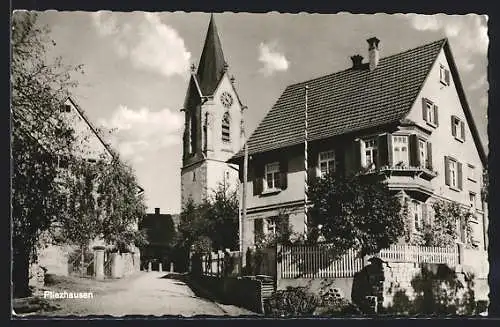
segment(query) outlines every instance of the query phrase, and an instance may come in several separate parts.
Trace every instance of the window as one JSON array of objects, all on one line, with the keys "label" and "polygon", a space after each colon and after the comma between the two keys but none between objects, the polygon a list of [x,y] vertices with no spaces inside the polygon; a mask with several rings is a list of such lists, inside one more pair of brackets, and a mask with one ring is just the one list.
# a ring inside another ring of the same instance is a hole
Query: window
[{"label": "window", "polygon": [[276,233],[276,217],[270,217],[265,220],[266,229],[265,230],[266,235],[275,235]]},{"label": "window", "polygon": [[429,167],[428,159],[427,154],[427,144],[424,140],[420,140],[418,141],[419,147],[419,152],[420,160],[419,162],[421,167],[425,168]]},{"label": "window", "polygon": [[397,135],[393,136],[393,146],[394,158],[394,162],[396,166],[408,166],[409,164],[408,138],[408,136],[395,136]]},{"label": "window", "polygon": [[423,105],[423,111],[422,113],[424,121],[425,121],[430,125],[434,127],[438,127],[438,106],[428,99],[424,98],[422,103]]},{"label": "window", "polygon": [[450,186],[454,187],[458,187],[458,181],[457,162],[453,160],[450,159],[449,162],[449,166],[450,182]]},{"label": "window", "polygon": [[328,173],[332,173],[335,172],[335,153],[332,149],[332,151],[328,151],[319,153],[319,160],[320,176],[323,177]]},{"label": "window", "polygon": [[365,155],[366,167],[370,167],[373,163],[376,167],[377,165],[377,161],[378,151],[376,139],[370,139],[365,141]]},{"label": "window", "polygon": [[196,181],[196,171],[193,171],[193,174],[192,181]]},{"label": "window", "polygon": [[63,169],[67,169],[69,166],[69,162],[68,158],[60,156],[58,158],[58,168]]},{"label": "window", "polygon": [[196,152],[197,144],[197,127],[196,118],[194,114],[193,113],[190,119],[190,153]]},{"label": "window", "polygon": [[265,167],[265,188],[266,190],[270,190],[279,189],[280,185],[279,186],[280,178],[280,171],[279,162],[272,162],[274,163],[267,164]]},{"label": "window", "polygon": [[468,164],[468,179],[474,182],[476,182],[475,169],[474,165]]},{"label": "window", "polygon": [[442,84],[447,86],[450,85],[450,72],[445,66],[441,65],[440,66],[440,81]]},{"label": "window", "polygon": [[61,106],[60,111],[63,112],[70,112],[71,110],[71,106],[67,104],[65,104]]},{"label": "window", "polygon": [[422,223],[423,212],[422,211],[422,205],[420,202],[416,201],[412,201],[412,210],[414,221],[414,226],[415,230],[417,230],[421,227]]},{"label": "window", "polygon": [[471,208],[471,209],[475,211],[476,207],[476,194],[473,192],[469,192],[469,204]]},{"label": "window", "polygon": [[455,116],[452,116],[451,122],[452,126],[452,134],[456,139],[460,141],[464,141],[465,139],[465,126],[464,122],[460,120],[461,119]]},{"label": "window", "polygon": [[228,112],[225,112],[223,116],[222,123],[222,141],[226,143],[230,142],[230,116]]}]

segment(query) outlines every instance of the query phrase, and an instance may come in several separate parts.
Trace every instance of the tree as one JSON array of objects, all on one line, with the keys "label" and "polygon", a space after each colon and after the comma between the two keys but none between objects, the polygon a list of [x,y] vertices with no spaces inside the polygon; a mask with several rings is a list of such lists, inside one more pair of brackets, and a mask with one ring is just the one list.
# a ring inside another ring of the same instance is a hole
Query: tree
[{"label": "tree", "polygon": [[29,267],[30,261],[36,259],[36,247],[42,233],[48,229],[57,218],[63,204],[60,200],[61,188],[56,177],[58,173],[54,160],[54,154],[64,154],[70,156],[70,149],[74,140],[72,129],[66,125],[59,115],[59,107],[68,94],[70,89],[76,85],[69,73],[82,70],[80,66],[72,67],[63,65],[60,57],[51,62],[46,60],[46,53],[49,46],[55,44],[48,39],[48,28],[38,26],[36,14],[25,12],[15,12],[12,17],[12,30],[11,95],[12,129],[11,145],[13,165],[12,172],[12,227],[14,296],[24,296],[28,294]]},{"label": "tree", "polygon": [[[314,182],[310,187],[309,197],[312,203],[311,215],[312,231],[317,230],[317,225],[322,225],[321,231],[326,241],[334,245],[336,255],[341,256],[349,249],[359,250],[361,255],[373,254],[395,242],[404,234],[404,223],[401,213],[402,206],[399,200],[389,189],[381,176],[377,174],[371,175],[359,175],[347,177],[340,177],[332,175],[328,175]],[[308,239],[315,239],[313,236]]]}]

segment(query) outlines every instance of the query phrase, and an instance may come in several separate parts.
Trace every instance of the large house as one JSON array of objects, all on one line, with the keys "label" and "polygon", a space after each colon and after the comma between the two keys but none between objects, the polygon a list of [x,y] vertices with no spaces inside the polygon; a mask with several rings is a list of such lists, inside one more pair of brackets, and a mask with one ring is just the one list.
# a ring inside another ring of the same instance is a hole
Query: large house
[{"label": "large house", "polygon": [[[482,174],[487,159],[471,113],[448,40],[444,39],[386,57],[380,57],[379,40],[374,37],[368,40],[368,61],[364,63],[361,55],[352,55],[352,66],[345,70],[288,86],[248,140],[249,163],[246,201],[247,209],[243,239],[245,249],[254,245],[256,234],[276,232],[276,218],[284,216],[279,213],[287,212],[289,222],[296,232],[303,232],[306,224],[304,211],[305,187],[305,117],[307,104],[308,160],[308,177],[320,176],[328,171],[343,174],[375,170],[384,172],[390,189],[408,202],[415,231],[425,220],[432,220],[433,212],[431,204],[438,199],[455,201],[473,209],[476,218],[473,222],[473,239],[480,249],[487,250],[487,209],[481,198]],[[242,149],[228,161],[237,164],[243,169],[244,154]]]}]

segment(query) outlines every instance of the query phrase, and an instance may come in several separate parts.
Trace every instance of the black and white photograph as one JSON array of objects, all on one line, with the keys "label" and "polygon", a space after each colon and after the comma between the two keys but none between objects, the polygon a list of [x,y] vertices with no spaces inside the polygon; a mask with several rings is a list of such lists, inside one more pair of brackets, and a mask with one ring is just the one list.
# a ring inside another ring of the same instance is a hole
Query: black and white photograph
[{"label": "black and white photograph", "polygon": [[13,10],[11,17],[11,255],[12,319],[106,316],[110,319],[129,316],[251,318],[427,317],[487,317],[490,304],[488,237],[488,16],[484,14],[447,15],[401,14],[203,12]]}]

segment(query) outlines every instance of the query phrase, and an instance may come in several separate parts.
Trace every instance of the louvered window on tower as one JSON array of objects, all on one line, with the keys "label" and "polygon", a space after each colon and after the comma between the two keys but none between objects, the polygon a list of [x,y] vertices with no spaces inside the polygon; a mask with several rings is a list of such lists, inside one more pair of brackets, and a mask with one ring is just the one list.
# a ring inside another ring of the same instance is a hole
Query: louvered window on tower
[{"label": "louvered window on tower", "polygon": [[222,124],[222,141],[227,143],[230,142],[230,117],[228,112],[226,112],[223,117]]}]

